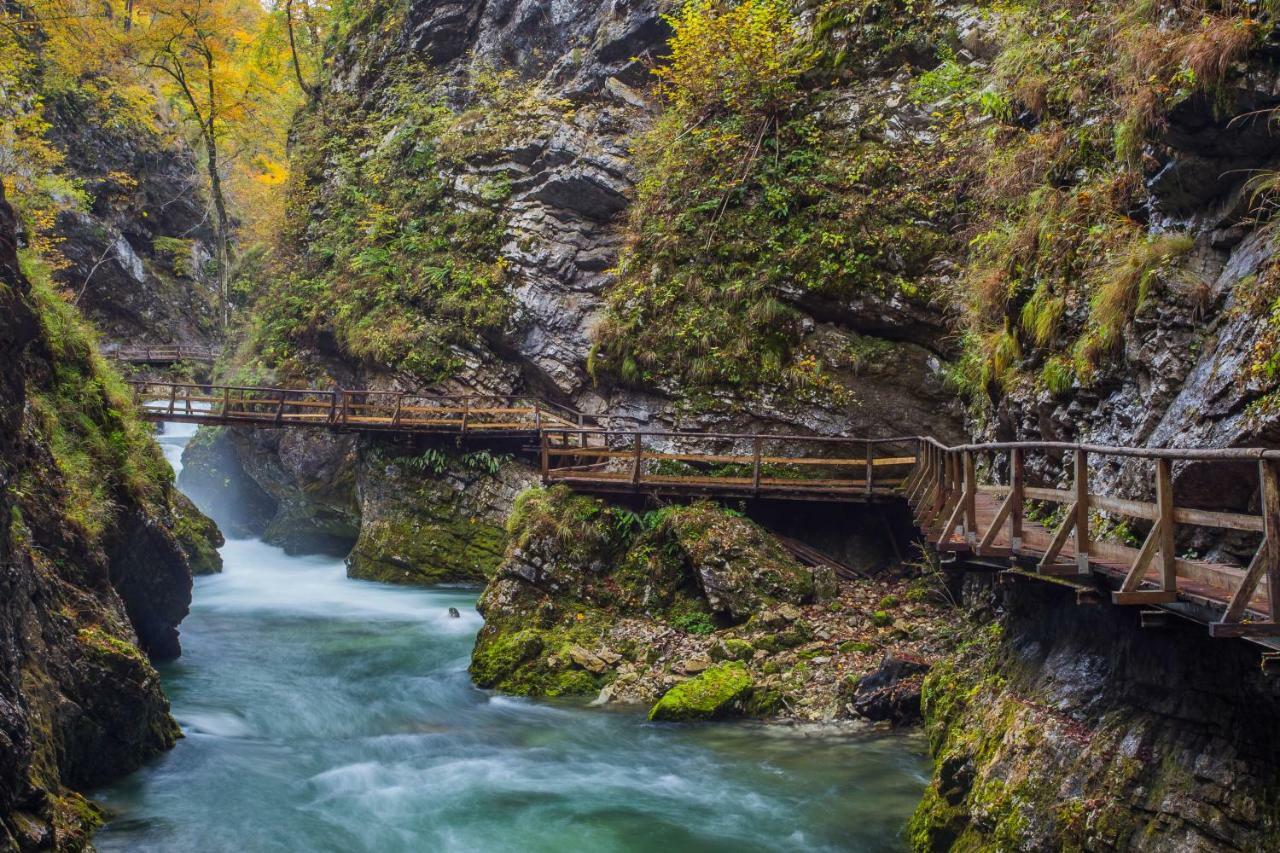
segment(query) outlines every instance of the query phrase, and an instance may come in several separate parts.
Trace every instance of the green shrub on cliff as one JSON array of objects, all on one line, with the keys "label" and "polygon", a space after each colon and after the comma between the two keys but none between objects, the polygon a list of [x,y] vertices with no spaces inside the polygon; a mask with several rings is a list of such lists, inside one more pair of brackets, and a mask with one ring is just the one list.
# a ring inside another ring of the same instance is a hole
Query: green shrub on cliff
[{"label": "green shrub on cliff", "polygon": [[27,499],[60,501],[63,516],[92,540],[109,531],[121,503],[136,502],[167,517],[172,472],[151,436],[151,429],[136,416],[129,389],[98,352],[94,335],[75,309],[54,291],[48,268],[28,252],[22,258],[23,271],[31,283],[31,299],[41,325],[39,345],[53,356],[53,371],[28,384],[32,421],[50,452],[61,476],[62,488],[49,491],[46,483],[26,482],[17,484],[20,494]]},{"label": "green shrub on cliff", "polygon": [[447,378],[462,367],[460,350],[501,329],[510,314],[509,276],[499,250],[504,240],[503,202],[510,193],[509,179],[499,175],[465,187],[448,176],[448,167],[498,150],[513,140],[536,133],[543,116],[566,107],[508,73],[478,65],[466,82],[460,110],[449,105],[459,94],[425,59],[403,55],[387,73],[390,80],[375,103],[353,93],[330,91],[321,103],[300,114],[294,130],[294,156],[280,255],[259,285],[250,340],[240,360],[304,376],[311,370],[303,353],[329,338],[352,360],[409,373],[425,385]]},{"label": "green shrub on cliff", "polygon": [[1181,262],[1193,246],[1185,235],[1153,235],[1141,217],[1144,170],[1142,152],[1174,107],[1196,96],[1221,104],[1234,66],[1256,44],[1263,30],[1244,7],[1207,8],[1189,4],[1128,4],[1113,0],[1055,0],[1048,4],[1006,6],[996,10],[998,53],[990,73],[979,82],[986,94],[1011,108],[987,113],[996,122],[973,123],[967,106],[957,106],[938,117],[938,125],[959,129],[952,144],[970,152],[969,160],[980,165],[972,192],[978,201],[966,266],[951,296],[962,315],[963,355],[954,375],[959,387],[977,397],[1029,382],[1059,394],[1078,382],[1087,386],[1118,350],[1124,328],[1142,308],[1148,294],[1163,289],[1175,299],[1193,302],[1197,297]]},{"label": "green shrub on cliff", "polygon": [[794,393],[843,400],[847,392],[831,376],[830,352],[808,338],[795,302],[808,298],[838,299],[861,293],[924,298],[923,265],[950,239],[936,221],[948,206],[946,163],[910,145],[890,145],[877,136],[879,117],[870,115],[858,131],[840,119],[835,100],[841,72],[829,69],[837,39],[852,40],[847,30],[870,31],[899,15],[908,20],[901,3],[865,9],[860,23],[834,15],[834,3],[823,4],[826,24],[816,34],[806,28],[787,0],[704,0],[686,4],[669,19],[674,31],[668,63],[655,70],[665,112],[635,146],[642,176],[629,220],[629,242],[619,262],[620,279],[608,294],[609,314],[598,331],[591,368],[637,385],[674,380],[692,387],[730,386],[747,395],[778,385]]}]

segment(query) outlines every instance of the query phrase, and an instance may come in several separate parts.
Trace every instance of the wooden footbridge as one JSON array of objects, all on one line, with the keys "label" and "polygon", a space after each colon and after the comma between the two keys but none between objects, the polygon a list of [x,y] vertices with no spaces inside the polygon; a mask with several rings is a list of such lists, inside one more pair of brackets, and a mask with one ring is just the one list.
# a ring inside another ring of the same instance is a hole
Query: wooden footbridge
[{"label": "wooden footbridge", "polygon": [[181,362],[188,362],[212,364],[220,355],[222,348],[215,346],[180,345],[108,345],[103,347],[103,354],[111,359],[125,363],[145,365],[169,365]]},{"label": "wooden footbridge", "polygon": [[[1080,603],[1093,603],[1106,594],[1114,604],[1143,607],[1145,617],[1171,612],[1207,623],[1213,637],[1243,637],[1263,642],[1280,635],[1280,615],[1271,593],[1280,586],[1280,450],[1253,448],[1205,449],[1131,448],[1043,442],[971,444],[951,447],[921,435],[881,439],[614,429],[604,419],[531,397],[430,395],[383,391],[293,389],[138,382],[132,387],[143,415],[150,420],[253,427],[306,427],[353,431],[518,439],[539,457],[543,480],[586,492],[860,502],[905,501],[929,544],[957,566],[1001,570],[1006,576],[1039,578],[1076,587]],[[1175,498],[1175,476],[1193,472],[1203,481],[1221,484],[1215,506],[1181,503]],[[1212,558],[1178,552],[1178,533],[1204,529],[1219,546]],[[1093,491],[1091,472],[1104,468],[1123,472],[1129,494],[1105,495]],[[1230,505],[1226,493],[1250,496]]]}]

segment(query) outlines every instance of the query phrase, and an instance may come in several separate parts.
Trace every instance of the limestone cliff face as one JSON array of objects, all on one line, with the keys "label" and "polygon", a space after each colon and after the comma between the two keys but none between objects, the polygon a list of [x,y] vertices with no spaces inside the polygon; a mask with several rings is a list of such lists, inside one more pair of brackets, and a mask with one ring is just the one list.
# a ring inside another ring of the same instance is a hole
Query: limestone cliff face
[{"label": "limestone cliff face", "polygon": [[1260,671],[1255,648],[1208,638],[1199,626],[1174,622],[1163,628],[1139,628],[1135,615],[1121,607],[1078,608],[1069,590],[1025,582],[1003,592],[1004,618],[976,631],[953,659],[935,668],[923,685],[926,728],[938,767],[912,823],[911,836],[915,849],[1222,851],[1274,849],[1280,829],[1279,743],[1272,722],[1280,704],[1276,683]]},{"label": "limestone cliff face", "polygon": [[[458,3],[416,0],[403,9],[375,6],[336,52],[326,90],[297,120],[287,270],[266,288],[259,308],[283,339],[251,340],[240,360],[261,378],[367,387],[542,394],[625,426],[780,430],[832,434],[903,434],[924,430],[959,439],[962,410],[942,378],[949,351],[944,313],[936,304],[868,293],[838,298],[791,294],[809,345],[819,352],[860,353],[841,365],[839,381],[849,391],[839,402],[776,391],[745,398],[668,381],[640,387],[590,372],[596,328],[604,316],[638,179],[632,144],[660,113],[650,69],[667,48],[669,4],[648,0],[547,5],[529,0]],[[266,525],[270,537],[287,543],[287,528],[356,539],[360,516],[379,513],[354,484],[373,479],[356,464],[335,477],[341,488],[321,484],[308,470],[331,471],[335,456],[311,438],[241,436],[232,441],[247,476],[276,500],[276,519]],[[880,99],[891,75],[883,74],[845,100],[832,114],[846,115],[850,134],[860,133],[859,104]],[[352,231],[344,222],[379,221],[389,214],[398,222],[385,238]],[[184,475],[196,478],[198,445]],[[484,512],[505,514],[504,500]],[[377,185],[376,201],[359,187]],[[444,243],[414,237],[419,231]]]},{"label": "limestone cliff face", "polygon": [[173,744],[179,733],[148,656],[163,660],[179,654],[177,627],[190,602],[191,573],[182,538],[211,535],[199,523],[184,526],[180,517],[195,510],[173,498],[171,476],[146,427],[129,415],[129,398],[94,352],[86,331],[58,296],[30,285],[18,269],[16,224],[11,209],[0,194],[0,355],[5,365],[0,383],[0,850],[82,849],[101,815],[77,793],[121,775]]},{"label": "limestone cliff face", "polygon": [[108,345],[159,343],[209,345],[219,337],[216,276],[212,268],[213,239],[196,162],[175,128],[150,129],[110,120],[99,105],[66,93],[49,103],[50,141],[64,154],[63,172],[82,183],[88,197],[87,210],[62,212],[54,228],[61,254],[70,263],[55,276],[69,291],[80,295],[78,305],[100,331]]}]

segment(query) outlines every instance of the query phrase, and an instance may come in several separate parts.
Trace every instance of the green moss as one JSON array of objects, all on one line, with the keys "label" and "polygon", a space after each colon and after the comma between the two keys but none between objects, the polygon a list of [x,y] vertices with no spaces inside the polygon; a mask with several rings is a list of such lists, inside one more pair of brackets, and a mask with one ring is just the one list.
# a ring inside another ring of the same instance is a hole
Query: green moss
[{"label": "green moss", "polygon": [[[798,619],[779,630],[775,630],[753,638],[752,642],[755,647],[770,652],[776,652],[797,647],[811,641],[814,636],[812,627],[805,619]],[[754,618],[747,623],[747,630],[756,630],[761,627],[760,621]]]},{"label": "green moss", "polygon": [[193,278],[195,273],[193,266],[193,240],[160,236],[153,238],[152,247],[156,255],[160,259],[173,271],[174,275],[184,278]]},{"label": "green moss", "polygon": [[98,626],[88,626],[77,631],[77,640],[96,659],[114,665],[124,662],[150,669],[150,664],[147,658],[134,644],[108,633]]},{"label": "green moss", "polygon": [[872,624],[878,627],[883,627],[891,625],[894,621],[892,615],[884,610],[878,610],[873,613],[871,618]]},{"label": "green moss", "polygon": [[184,552],[194,575],[214,574],[222,570],[222,558],[217,549],[224,543],[224,539],[214,522],[198,511],[185,496],[175,491],[171,497],[173,510],[173,532]]},{"label": "green moss", "polygon": [[649,720],[680,721],[710,719],[726,715],[736,710],[741,710],[741,703],[752,688],[752,679],[744,664],[734,661],[715,665],[697,676],[679,684],[669,689],[649,711]]},{"label": "green moss", "polygon": [[[923,145],[885,143],[876,137],[884,119],[875,109],[858,121],[863,133],[853,133],[832,106],[849,70],[808,74],[844,45],[859,44],[858,59],[873,65],[876,45],[893,41],[868,38],[878,27],[927,29],[932,13],[909,3],[889,2],[843,17],[827,2],[821,13],[829,25],[807,30],[787,5],[762,1],[750,4],[689,4],[676,19],[672,62],[657,67],[667,110],[636,145],[642,175],[629,222],[630,242],[619,263],[619,279],[608,294],[609,313],[598,334],[590,368],[625,383],[647,384],[674,379],[688,388],[732,387],[739,396],[775,389],[804,398],[847,401],[850,394],[840,372],[856,373],[863,362],[858,351],[838,353],[806,329],[794,304],[798,295],[836,299],[865,294],[923,299],[930,296],[925,271],[931,258],[954,241],[940,216],[948,178],[944,164]],[[707,40],[766,40],[740,52],[726,47],[722,65]],[[748,5],[766,9],[748,28],[737,15]],[[689,71],[704,61],[716,66],[714,74]],[[701,42],[698,50],[679,47],[690,38]],[[774,61],[754,65],[749,58],[762,55]]]},{"label": "green moss", "polygon": [[750,642],[736,638],[728,637],[713,645],[711,651],[711,658],[719,660],[747,660],[754,654],[755,648]]},{"label": "green moss", "polygon": [[52,454],[63,486],[40,497],[60,502],[59,513],[89,539],[99,539],[114,521],[120,504],[134,502],[162,517],[167,515],[173,474],[154,441],[149,427],[136,415],[129,390],[115,370],[97,352],[95,335],[75,310],[54,291],[49,269],[26,251],[21,257],[23,271],[31,282],[31,301],[41,324],[41,340],[55,358],[53,371],[31,382],[27,388],[32,424]]},{"label": "green moss", "polygon": [[[465,366],[462,352],[501,330],[511,313],[510,274],[500,251],[505,238],[505,202],[510,193],[510,176],[492,175],[465,187],[450,176],[460,164],[536,134],[564,106],[514,75],[475,64],[466,79],[447,78],[424,55],[383,45],[380,96],[371,100],[354,91],[327,90],[322,104],[302,112],[295,123],[285,228],[279,257],[262,281],[252,283],[256,300],[251,334],[236,359],[247,370],[272,370],[306,377],[313,368],[304,356],[320,334],[329,334],[348,359],[411,375],[424,385],[444,380]],[[370,24],[369,45],[381,44],[393,30]],[[390,7],[373,10],[369,20],[390,21],[400,13]]]},{"label": "green moss", "polygon": [[479,636],[471,658],[470,673],[477,684],[482,687],[495,687],[506,683],[521,666],[537,657],[544,648],[540,632],[530,629],[507,634],[486,628]]},{"label": "green moss", "polygon": [[850,640],[840,644],[838,648],[840,652],[847,653],[869,654],[876,651],[877,647],[874,643],[863,641],[854,641]]}]

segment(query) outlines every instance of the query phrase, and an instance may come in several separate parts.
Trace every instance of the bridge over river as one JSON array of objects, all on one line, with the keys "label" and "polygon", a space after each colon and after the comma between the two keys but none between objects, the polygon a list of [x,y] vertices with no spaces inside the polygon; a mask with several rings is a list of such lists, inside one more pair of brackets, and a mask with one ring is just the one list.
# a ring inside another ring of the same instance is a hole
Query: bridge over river
[{"label": "bridge over river", "polygon": [[[1257,448],[1137,448],[1034,442],[946,445],[928,436],[870,438],[617,429],[606,419],[533,397],[419,394],[394,391],[295,389],[140,381],[132,384],[139,408],[148,420],[268,428],[293,427],[416,435],[452,435],[460,440],[513,439],[539,458],[542,480],[593,493],[906,504],[928,543],[953,567],[999,571],[1003,582],[1034,579],[1073,586],[1080,605],[1096,604],[1105,594],[1114,604],[1141,608],[1143,623],[1154,626],[1173,616],[1206,623],[1212,637],[1242,637],[1280,650],[1280,614],[1271,593],[1280,583],[1280,450]],[[1210,560],[1176,552],[1177,532],[1187,528],[1204,528],[1231,545],[1231,552]],[[1201,481],[1220,484],[1209,501],[1179,502],[1174,493],[1174,474],[1195,471]],[[1091,471],[1124,471],[1128,496],[1098,494],[1091,488]],[[1103,529],[1147,531],[1141,539],[1100,535]],[[1228,504],[1228,495],[1253,495],[1241,506]]]}]

